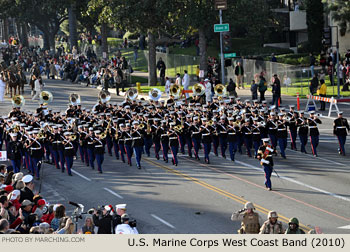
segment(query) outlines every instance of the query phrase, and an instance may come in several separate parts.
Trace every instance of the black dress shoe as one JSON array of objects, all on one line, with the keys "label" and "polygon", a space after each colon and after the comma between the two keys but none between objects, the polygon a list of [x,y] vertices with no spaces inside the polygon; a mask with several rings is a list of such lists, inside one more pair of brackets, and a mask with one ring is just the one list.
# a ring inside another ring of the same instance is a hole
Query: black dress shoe
[{"label": "black dress shoe", "polygon": [[138,166],[138,169],[141,169],[141,166]]},{"label": "black dress shoe", "polygon": [[98,172],[101,174],[104,172],[100,171]]}]

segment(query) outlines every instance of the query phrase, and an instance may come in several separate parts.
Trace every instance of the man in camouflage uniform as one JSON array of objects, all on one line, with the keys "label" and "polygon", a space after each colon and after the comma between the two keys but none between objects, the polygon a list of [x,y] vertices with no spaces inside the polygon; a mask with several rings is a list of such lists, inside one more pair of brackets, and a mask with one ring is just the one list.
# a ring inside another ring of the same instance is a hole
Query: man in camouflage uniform
[{"label": "man in camouflage uniform", "polygon": [[260,230],[259,234],[282,234],[286,231],[283,229],[282,222],[278,221],[278,216],[276,211],[270,211],[268,214],[268,220],[265,221],[262,226]]},{"label": "man in camouflage uniform", "polygon": [[254,207],[253,203],[249,202],[245,203],[245,208],[239,211],[232,214],[231,219],[232,221],[239,220],[241,221],[241,227],[238,231],[239,234],[258,234],[260,229],[259,217],[258,213],[254,212]]}]

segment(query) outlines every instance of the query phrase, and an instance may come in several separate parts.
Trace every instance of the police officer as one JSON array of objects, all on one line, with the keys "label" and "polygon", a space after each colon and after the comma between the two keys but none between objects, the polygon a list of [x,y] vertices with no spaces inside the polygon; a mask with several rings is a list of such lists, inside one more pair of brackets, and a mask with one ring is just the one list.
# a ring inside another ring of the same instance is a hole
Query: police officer
[{"label": "police officer", "polygon": [[21,162],[22,153],[23,149],[22,143],[18,141],[17,137],[17,133],[10,133],[11,139],[7,147],[7,156],[11,163],[12,164],[14,173],[16,173],[20,172]]},{"label": "police officer", "polygon": [[350,131],[349,125],[347,119],[345,118],[343,118],[343,112],[339,111],[341,112],[338,112],[338,118],[334,120],[333,127],[333,134],[337,136],[339,142],[339,146],[338,150],[339,154],[345,156],[345,147],[347,132]]},{"label": "police officer", "polygon": [[258,234],[260,230],[259,214],[256,212],[254,212],[255,207],[254,207],[253,203],[249,202],[246,202],[245,205],[244,209],[241,210],[232,214],[231,219],[233,221],[240,220],[241,222],[241,227],[238,231],[239,234]]},{"label": "police officer", "polygon": [[260,162],[264,169],[265,175],[265,185],[267,189],[267,190],[271,191],[272,190],[271,177],[273,169],[273,164],[274,166],[272,155],[275,151],[272,146],[269,145],[269,140],[268,138],[264,138],[263,140],[262,138],[263,144],[264,145],[260,146],[258,153],[258,158],[260,161]]},{"label": "police officer", "polygon": [[276,211],[269,211],[267,218],[269,218],[263,224],[260,230],[259,234],[284,234],[285,231],[282,225],[282,221],[278,221],[278,216]]}]

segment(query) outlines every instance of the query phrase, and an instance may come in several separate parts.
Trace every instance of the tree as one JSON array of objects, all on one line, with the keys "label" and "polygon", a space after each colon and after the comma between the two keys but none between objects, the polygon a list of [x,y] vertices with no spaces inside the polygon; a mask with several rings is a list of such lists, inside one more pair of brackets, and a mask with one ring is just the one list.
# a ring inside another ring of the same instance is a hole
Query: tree
[{"label": "tree", "polygon": [[309,51],[312,52],[319,53],[322,49],[322,36],[324,24],[324,15],[323,17],[324,10],[322,0],[307,0],[306,3],[306,13],[308,37],[308,43]]},{"label": "tree", "polygon": [[145,0],[141,1],[137,0],[115,0],[111,2],[111,6],[113,6],[113,14],[112,18],[115,25],[126,30],[135,31],[142,33],[147,33],[148,38],[149,60],[148,65],[149,81],[149,85],[155,85],[157,81],[156,70],[156,46],[174,42],[178,42],[181,40],[176,36],[177,26],[175,24],[180,15],[180,11],[182,6],[179,0],[174,0],[170,1],[166,0]]},{"label": "tree", "polygon": [[326,12],[331,14],[333,20],[337,22],[339,26],[340,30],[340,36],[344,36],[347,30],[350,30],[350,2],[347,0],[340,0],[328,1],[324,0]]}]

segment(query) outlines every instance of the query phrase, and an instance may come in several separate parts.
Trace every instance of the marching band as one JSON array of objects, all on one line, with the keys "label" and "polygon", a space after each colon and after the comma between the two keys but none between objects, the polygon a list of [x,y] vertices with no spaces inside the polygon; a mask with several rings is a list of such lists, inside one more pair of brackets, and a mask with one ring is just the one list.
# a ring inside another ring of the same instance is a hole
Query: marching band
[{"label": "marching band", "polygon": [[[150,100],[137,100],[137,91],[130,88],[123,103],[111,103],[109,91],[100,91],[99,100],[92,110],[84,108],[80,105],[80,95],[74,94],[69,96],[70,105],[64,114],[47,107],[52,98],[52,93],[45,91],[40,96],[40,106],[35,113],[21,111],[25,99],[19,95],[13,98],[13,109],[8,116],[3,116],[0,120],[0,137],[4,140],[15,171],[19,171],[21,165],[38,179],[40,178],[40,168],[42,159],[71,176],[73,163],[79,154],[82,163],[94,170],[96,160],[98,172],[103,173],[102,168],[106,145],[108,154],[132,166],[132,156],[135,155],[137,168],[141,169],[142,154],[151,155],[151,149],[153,145],[155,158],[159,160],[161,153],[164,161],[168,164],[168,154],[170,151],[172,164],[177,167],[179,161],[177,156],[179,151],[184,155],[187,147],[187,155],[200,161],[201,148],[204,153],[204,161],[209,165],[211,152],[218,156],[218,149],[224,159],[228,150],[230,160],[235,161],[236,152],[242,153],[243,145],[248,157],[253,157],[261,160],[266,172],[271,176],[272,154],[277,155],[277,145],[282,158],[286,158],[287,139],[289,134],[292,150],[297,150],[296,141],[298,134],[302,152],[306,153],[305,147],[310,136],[312,154],[316,156],[319,139],[318,125],[322,123],[313,110],[307,119],[303,111],[297,112],[292,105],[288,111],[281,107],[278,111],[274,106],[268,107],[266,102],[251,101],[247,100],[243,102],[235,97],[224,98],[224,91],[220,89],[213,98],[213,102],[198,103],[198,95],[204,94],[201,86],[194,87],[195,98],[186,103],[178,99],[178,86],[170,87],[171,97],[167,102],[159,101],[159,90],[150,90]],[[342,118],[340,114],[333,127],[340,143],[339,153],[345,155],[344,144],[349,126],[346,119]],[[267,179],[266,186],[271,189],[271,181]],[[264,157],[266,149],[271,151]],[[272,143],[266,147],[268,140]]]}]

